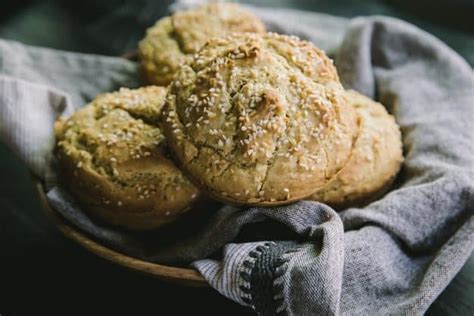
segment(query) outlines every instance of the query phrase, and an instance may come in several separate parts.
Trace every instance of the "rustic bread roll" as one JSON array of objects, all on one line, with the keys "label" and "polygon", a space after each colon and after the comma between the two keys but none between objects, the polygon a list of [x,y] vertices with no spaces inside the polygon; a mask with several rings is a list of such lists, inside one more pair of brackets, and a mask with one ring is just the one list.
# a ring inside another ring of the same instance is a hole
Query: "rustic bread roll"
[{"label": "rustic bread roll", "polygon": [[225,35],[236,32],[254,32],[261,33],[265,31],[263,23],[255,16],[246,10],[235,4],[223,3],[215,3],[202,6],[198,8],[186,11],[179,11],[171,16],[160,19],[155,25],[147,30],[146,37],[139,43],[138,54],[143,75],[149,83],[160,85],[167,85],[180,65],[189,57],[196,52],[205,44],[206,40],[212,37]]},{"label": "rustic bread roll", "polygon": [[100,95],[93,101],[73,114],[68,120],[58,121],[56,125],[57,145],[57,155],[65,183],[70,190],[84,206],[84,210],[108,223],[135,230],[153,229],[173,220],[188,209],[193,200],[197,198],[198,190],[186,179],[167,154],[164,137],[158,123],[166,92],[164,87],[148,87],[135,90],[123,89],[117,92]]},{"label": "rustic bread roll", "polygon": [[310,197],[310,199],[323,202],[338,208],[349,206],[366,204],[384,193],[393,181],[401,166],[403,159],[401,136],[400,130],[393,117],[385,109],[382,105],[353,90],[347,91],[348,97],[358,116],[359,131],[352,155],[347,164],[328,184]]},{"label": "rustic bread roll", "polygon": [[163,113],[163,127],[170,144],[170,148],[191,180],[219,200],[235,204],[274,205],[288,203],[308,196],[321,187],[343,167],[350,156],[353,139],[357,130],[355,114],[347,101],[333,64],[324,53],[308,42],[284,35],[241,33],[226,37],[210,39],[188,64],[181,66],[170,87]]}]

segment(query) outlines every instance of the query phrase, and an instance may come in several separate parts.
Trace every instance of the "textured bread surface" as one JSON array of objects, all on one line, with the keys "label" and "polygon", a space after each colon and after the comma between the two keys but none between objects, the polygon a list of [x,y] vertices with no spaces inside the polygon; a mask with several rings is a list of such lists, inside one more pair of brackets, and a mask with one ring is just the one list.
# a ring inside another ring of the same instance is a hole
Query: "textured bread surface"
[{"label": "textured bread surface", "polygon": [[171,81],[174,74],[182,63],[200,49],[209,38],[221,36],[237,32],[252,32],[261,33],[265,31],[263,23],[255,16],[246,10],[235,4],[223,3],[215,3],[206,5],[187,11],[179,11],[171,16],[162,18],[153,26],[147,30],[146,37],[140,42],[138,51],[142,72],[147,82],[159,85],[166,85]]},{"label": "textured bread surface", "polygon": [[284,204],[307,197],[326,184],[348,161],[357,129],[355,112],[349,105],[332,61],[320,50],[310,43],[297,38],[269,33],[265,34],[240,33],[225,37],[211,39],[190,61],[180,67],[175,78],[170,86],[163,114],[163,127],[169,141],[171,150],[190,179],[217,199],[233,204],[270,205]]},{"label": "textured bread surface", "polygon": [[352,155],[347,164],[326,186],[311,196],[311,199],[329,204],[338,208],[365,204],[377,198],[387,190],[397,174],[403,161],[402,143],[400,130],[393,116],[388,113],[383,105],[355,91],[349,90],[347,94],[349,101],[357,113],[359,128]]},{"label": "textured bread surface", "polygon": [[55,127],[57,142],[56,152],[65,184],[84,206],[84,210],[108,223],[136,230],[156,228],[175,219],[182,213],[189,209],[190,205],[198,196],[198,191],[183,175],[170,158],[167,152],[164,136],[159,126],[162,107],[167,89],[160,87],[147,87],[142,89],[131,90],[123,88],[119,92],[107,93],[99,96],[89,104],[75,112],[69,119],[58,121]]}]

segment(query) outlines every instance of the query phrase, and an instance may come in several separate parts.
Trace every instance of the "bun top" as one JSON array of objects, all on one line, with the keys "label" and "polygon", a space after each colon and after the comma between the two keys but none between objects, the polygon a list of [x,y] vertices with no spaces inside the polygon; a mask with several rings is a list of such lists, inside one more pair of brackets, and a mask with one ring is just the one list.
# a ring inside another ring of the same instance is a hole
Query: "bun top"
[{"label": "bun top", "polygon": [[138,53],[144,73],[148,81],[154,84],[165,85],[169,83],[180,64],[202,47],[209,38],[226,35],[236,32],[250,32],[261,33],[266,31],[262,21],[248,11],[235,4],[225,3],[215,3],[184,11],[179,11],[171,16],[160,19],[154,26],[147,30],[146,38],[140,42]]},{"label": "bun top", "polygon": [[358,119],[359,129],[350,159],[341,171],[323,188],[311,196],[311,199],[329,204],[334,207],[341,208],[352,205],[362,205],[371,201],[386,190],[398,172],[403,161],[403,153],[400,129],[393,116],[388,113],[383,105],[353,90],[346,91],[351,106],[355,109]]},{"label": "bun top", "polygon": [[251,33],[261,33],[265,32],[265,27],[261,21],[255,15],[238,5],[230,3],[214,3],[199,7],[193,10],[179,11],[174,14],[172,18],[176,39],[184,53],[188,54],[197,52],[206,42],[210,38],[232,33],[250,32]]},{"label": "bun top", "polygon": [[322,186],[341,169],[349,157],[356,125],[355,114],[347,102],[335,68],[329,58],[320,50],[310,43],[297,38],[269,33],[263,35],[247,33],[242,33],[220,38],[213,38],[188,62],[179,69],[175,78],[171,84],[163,114],[164,130],[170,140],[171,148],[188,174],[217,198],[227,202],[241,204],[280,204],[304,198]]},{"label": "bun top", "polygon": [[[61,166],[65,181],[73,194],[89,209],[95,209],[98,216],[102,215],[106,221],[132,229],[152,229],[170,221],[187,209],[198,194],[198,190],[188,181],[168,156],[165,139],[159,126],[161,111],[167,90],[162,87],[146,87],[134,90],[123,88],[116,92],[102,94],[87,105],[78,110],[67,120],[58,121],[55,126],[57,141],[56,153]],[[126,214],[135,214],[139,216],[133,220],[120,220]]]}]

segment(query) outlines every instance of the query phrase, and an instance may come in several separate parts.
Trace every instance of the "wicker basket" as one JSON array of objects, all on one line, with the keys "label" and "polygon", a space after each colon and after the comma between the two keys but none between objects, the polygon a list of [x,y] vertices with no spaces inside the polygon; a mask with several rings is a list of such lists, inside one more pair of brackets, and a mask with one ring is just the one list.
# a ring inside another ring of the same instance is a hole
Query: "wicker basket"
[{"label": "wicker basket", "polygon": [[48,216],[55,224],[64,235],[80,245],[87,250],[102,258],[126,268],[140,272],[162,280],[178,283],[187,286],[195,286],[204,287],[209,285],[205,280],[196,270],[170,266],[162,265],[145,261],[128,256],[106,247],[93,240],[68,223],[60,214],[51,207],[47,201],[43,185],[38,179],[34,179],[35,187],[40,199],[43,208]]}]

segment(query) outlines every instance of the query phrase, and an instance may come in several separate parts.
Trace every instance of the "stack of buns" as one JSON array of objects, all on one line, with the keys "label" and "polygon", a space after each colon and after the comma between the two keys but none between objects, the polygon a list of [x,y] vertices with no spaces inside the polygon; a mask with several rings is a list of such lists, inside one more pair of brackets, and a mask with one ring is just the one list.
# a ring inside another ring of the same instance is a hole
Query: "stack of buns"
[{"label": "stack of buns", "polygon": [[400,130],[394,119],[382,105],[354,91],[344,91],[332,61],[318,48],[293,36],[266,33],[263,23],[255,16],[234,4],[211,4],[195,9],[176,13],[157,22],[140,43],[138,51],[142,74],[148,84],[159,85],[132,90],[126,89],[101,95],[67,119],[59,120],[56,125],[57,144],[56,153],[64,183],[90,214],[110,224],[133,230],[154,229],[174,220],[191,208],[200,195],[235,205],[273,206],[308,199],[328,204],[338,209],[366,204],[386,192],[399,170],[403,160]]}]

